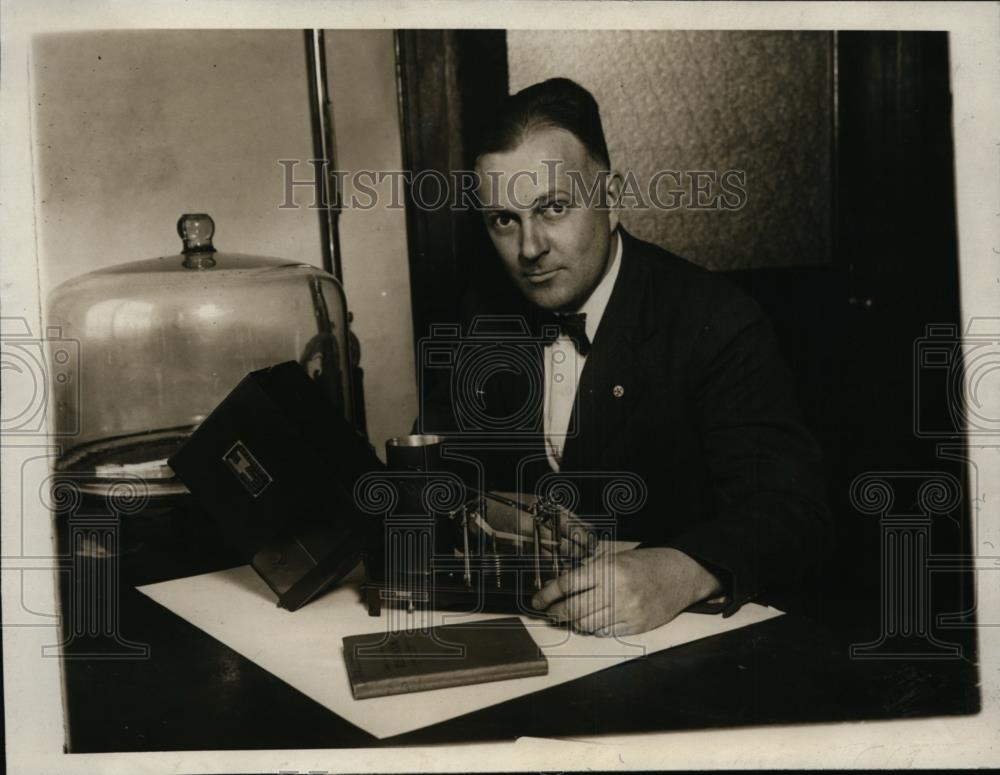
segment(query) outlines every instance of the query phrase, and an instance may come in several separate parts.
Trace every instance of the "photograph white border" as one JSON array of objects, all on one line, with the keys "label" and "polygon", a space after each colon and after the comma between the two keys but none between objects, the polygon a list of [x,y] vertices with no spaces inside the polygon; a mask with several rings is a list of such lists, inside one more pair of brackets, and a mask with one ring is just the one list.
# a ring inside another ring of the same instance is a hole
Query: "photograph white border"
[{"label": "photograph white border", "polygon": [[[0,131],[0,309],[4,318],[23,318],[42,331],[33,186],[33,152],[29,112],[29,40],[36,33],[87,29],[140,28],[404,28],[408,27],[688,29],[950,30],[962,320],[1000,314],[1000,33],[1000,6],[994,3],[738,3],[436,1],[399,0],[392,2],[205,0],[56,1],[2,0],[2,49]],[[602,737],[583,742],[523,738],[515,742],[408,748],[100,754],[65,754],[59,660],[40,658],[41,647],[53,641],[51,629],[9,626],[2,632],[7,763],[10,772],[359,772],[604,769],[890,767],[980,767],[1000,764],[1000,627],[979,628],[983,712],[974,716],[876,722],[761,727]],[[1000,548],[1000,455],[972,448],[973,463],[979,467],[981,512],[975,546],[987,541]],[[11,523],[18,515],[17,448],[1,448],[3,544],[22,527]],[[1000,588],[993,573],[978,575],[979,614],[986,621],[1000,621]],[[20,591],[18,564],[4,551],[2,581],[4,611]],[[29,522],[44,541],[50,531],[48,519]],[[1000,417],[1000,396],[993,397],[999,405],[984,410]],[[4,390],[2,401],[18,401]]]}]

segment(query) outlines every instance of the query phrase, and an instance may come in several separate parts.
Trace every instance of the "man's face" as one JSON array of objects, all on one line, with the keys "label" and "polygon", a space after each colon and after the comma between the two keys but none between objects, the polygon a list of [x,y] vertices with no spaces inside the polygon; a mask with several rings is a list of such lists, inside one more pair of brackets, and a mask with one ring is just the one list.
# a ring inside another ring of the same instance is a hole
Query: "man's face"
[{"label": "man's face", "polygon": [[[507,271],[521,292],[538,307],[550,310],[574,310],[585,301],[608,269],[611,255],[611,236],[618,223],[618,211],[607,207],[607,198],[601,191],[588,202],[587,191],[581,190],[581,184],[591,191],[600,179],[609,180],[573,133],[557,128],[542,128],[532,132],[513,150],[482,155],[476,163],[480,179],[479,196],[485,208],[486,227]],[[608,185],[612,195],[616,193],[616,178]]]}]

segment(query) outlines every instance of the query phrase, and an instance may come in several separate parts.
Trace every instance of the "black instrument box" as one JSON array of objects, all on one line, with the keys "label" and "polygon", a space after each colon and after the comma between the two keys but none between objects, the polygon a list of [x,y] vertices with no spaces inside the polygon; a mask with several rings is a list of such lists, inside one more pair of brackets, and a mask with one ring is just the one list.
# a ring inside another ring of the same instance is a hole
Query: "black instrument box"
[{"label": "black instrument box", "polygon": [[353,487],[360,475],[385,468],[370,445],[345,419],[340,410],[326,398],[297,362],[291,361],[250,373],[197,428],[191,437],[167,462],[206,512],[216,519],[227,539],[278,595],[278,605],[294,611],[341,579],[356,566],[369,542],[378,538],[382,523],[360,514],[354,503]]}]

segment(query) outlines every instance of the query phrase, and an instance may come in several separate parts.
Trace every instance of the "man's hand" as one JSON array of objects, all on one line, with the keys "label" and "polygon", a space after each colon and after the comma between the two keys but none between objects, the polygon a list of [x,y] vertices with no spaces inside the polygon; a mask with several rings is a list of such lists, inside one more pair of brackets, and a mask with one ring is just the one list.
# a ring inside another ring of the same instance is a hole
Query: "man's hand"
[{"label": "man's hand", "polygon": [[690,605],[720,594],[723,588],[720,580],[687,554],[668,546],[598,554],[546,584],[532,599],[532,606],[568,623],[575,631],[603,636],[636,634],[655,628],[671,620]]}]

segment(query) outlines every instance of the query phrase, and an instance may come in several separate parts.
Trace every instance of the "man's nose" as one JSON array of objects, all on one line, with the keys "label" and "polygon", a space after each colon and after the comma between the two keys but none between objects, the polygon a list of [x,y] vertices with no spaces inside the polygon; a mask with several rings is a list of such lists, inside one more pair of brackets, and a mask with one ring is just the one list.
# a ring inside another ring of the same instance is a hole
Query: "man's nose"
[{"label": "man's nose", "polygon": [[526,218],[522,224],[520,249],[521,259],[527,262],[534,262],[548,251],[548,245],[544,229],[530,218]]}]

